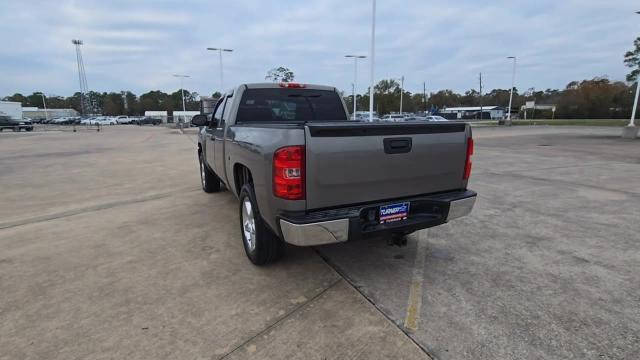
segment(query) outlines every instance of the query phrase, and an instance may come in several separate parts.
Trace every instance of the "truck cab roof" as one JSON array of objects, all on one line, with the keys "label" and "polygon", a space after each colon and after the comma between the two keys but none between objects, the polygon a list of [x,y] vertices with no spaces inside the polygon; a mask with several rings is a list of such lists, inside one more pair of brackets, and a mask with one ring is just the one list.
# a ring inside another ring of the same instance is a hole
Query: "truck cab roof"
[{"label": "truck cab roof", "polygon": [[282,82],[278,83],[268,82],[262,83],[248,83],[239,85],[239,87],[245,87],[249,89],[274,88],[294,88],[303,89],[318,90],[337,91],[335,87],[331,86],[312,84],[301,83],[291,82]]}]

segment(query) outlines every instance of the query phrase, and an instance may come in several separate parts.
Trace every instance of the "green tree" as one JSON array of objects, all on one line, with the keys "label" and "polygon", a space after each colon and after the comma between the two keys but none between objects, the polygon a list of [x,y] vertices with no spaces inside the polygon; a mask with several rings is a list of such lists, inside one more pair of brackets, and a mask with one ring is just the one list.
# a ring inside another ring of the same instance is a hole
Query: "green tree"
[{"label": "green tree", "polygon": [[628,117],[631,105],[629,93],[631,92],[631,88],[622,82],[611,82],[605,77],[597,77],[590,80],[584,80],[580,82],[570,82],[559,98],[557,116],[559,118],[586,118],[590,119],[599,118],[615,118]]},{"label": "green tree", "polygon": [[268,71],[267,75],[265,76],[265,80],[269,80],[273,82],[290,82],[294,80],[295,76],[293,72],[289,68],[281,67],[274,68]]},{"label": "green tree", "polygon": [[71,108],[71,103],[68,98],[63,97],[61,96],[53,95],[49,95],[45,97],[46,101],[47,108],[55,109],[70,108]]},{"label": "green tree", "polygon": [[173,110],[173,107],[166,109],[170,106],[166,103],[171,103],[167,101],[168,95],[160,90],[156,90],[154,91],[150,91],[141,95],[140,96],[140,109],[141,113],[148,111]]},{"label": "green tree", "polygon": [[627,81],[631,82],[639,79],[640,73],[640,36],[634,40],[634,48],[632,51],[628,51],[624,56],[624,64],[628,67],[633,70],[626,76]]},{"label": "green tree", "polygon": [[[191,92],[185,89],[184,92],[185,107],[187,111],[196,111],[200,109],[200,105],[199,96],[197,92]],[[183,107],[182,100],[182,93],[180,89],[179,89],[168,96],[171,99],[173,110],[177,110],[181,111]]]},{"label": "green tree", "polygon": [[23,95],[19,93],[15,93],[14,95],[5,97],[2,100],[14,102],[18,102],[22,103],[22,106],[31,106],[29,102],[29,99]]},{"label": "green tree", "polygon": [[456,93],[449,89],[441,90],[435,93],[431,94],[429,100],[429,104],[434,106],[439,109],[446,107],[455,107],[461,105],[461,95]]},{"label": "green tree", "polygon": [[103,104],[102,113],[105,115],[111,115],[111,116],[124,114],[124,99],[121,93],[110,92],[103,95]]}]

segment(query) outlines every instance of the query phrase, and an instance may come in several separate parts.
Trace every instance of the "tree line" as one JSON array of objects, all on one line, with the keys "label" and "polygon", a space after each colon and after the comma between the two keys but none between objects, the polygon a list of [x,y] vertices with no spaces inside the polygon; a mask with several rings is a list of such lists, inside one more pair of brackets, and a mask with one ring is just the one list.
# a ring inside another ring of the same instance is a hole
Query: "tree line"
[{"label": "tree line", "polygon": [[[172,93],[168,93],[158,90],[150,91],[139,96],[130,91],[118,92],[102,92],[89,91],[88,97],[93,109],[90,112],[106,115],[128,115],[132,116],[143,115],[145,111],[182,111],[182,93],[180,89]],[[72,108],[80,112],[81,108],[81,94],[77,92],[71,96],[67,97],[51,95],[45,97],[47,108]],[[33,107],[44,108],[43,98],[40,92],[35,92],[30,95],[25,95],[18,93],[2,98],[6,101],[21,102],[23,107]],[[195,111],[200,110],[200,97],[198,93],[189,91],[185,89],[184,94],[186,110]]]},{"label": "tree line", "polygon": [[[527,101],[533,101],[537,104],[556,105],[555,117],[567,119],[626,118],[630,116],[636,85],[617,81],[611,81],[605,77],[597,77],[589,80],[572,81],[563,89],[550,89],[542,90],[528,89],[522,92],[514,87],[512,106],[512,112],[516,114]],[[130,91],[122,92],[89,92],[89,97],[96,112],[105,115],[143,115],[145,111],[155,110],[166,111],[182,110],[182,97],[180,89],[170,94],[155,89],[139,96]],[[474,88],[460,94],[449,89],[423,94],[403,90],[403,112],[433,111],[441,110],[447,107],[470,106],[499,106],[507,109],[509,102],[509,89],[494,89],[481,95]],[[374,88],[374,109],[381,115],[399,111],[400,103],[400,84],[394,79],[386,79],[378,82]],[[72,108],[80,111],[80,92],[68,97],[58,96],[46,96],[47,108]],[[43,108],[43,100],[39,91],[27,96],[17,93],[2,100],[20,102],[25,107],[36,107]],[[186,110],[194,111],[200,110],[200,97],[198,93],[184,89]],[[356,95],[358,110],[365,111],[369,109],[369,94],[367,89],[366,93]],[[353,96],[343,92],[342,95],[349,111],[353,109]],[[551,110],[536,111],[536,118],[552,118]],[[213,96],[220,97],[217,91]]]},{"label": "tree line", "polygon": [[[630,117],[635,91],[635,84],[629,84],[619,81],[611,81],[605,77],[597,77],[589,80],[572,81],[563,89],[552,89],[538,90],[531,88],[524,91],[513,88],[512,113],[517,114],[526,102],[534,101],[536,105],[556,105],[555,118],[573,119],[626,118]],[[510,89],[494,89],[481,95],[478,90],[472,89],[468,90],[462,94],[449,89],[424,94],[420,93],[403,92],[403,112],[436,111],[449,107],[470,106],[499,106],[507,109],[509,104]],[[374,102],[375,110],[381,115],[399,111],[401,86],[396,80],[389,79],[378,82],[374,88]],[[368,90],[363,94],[357,94],[356,99],[358,109],[364,111],[369,109],[369,95]],[[551,118],[553,115],[551,110],[536,111],[536,118]],[[350,112],[353,107],[353,96],[344,92],[343,97]]]}]

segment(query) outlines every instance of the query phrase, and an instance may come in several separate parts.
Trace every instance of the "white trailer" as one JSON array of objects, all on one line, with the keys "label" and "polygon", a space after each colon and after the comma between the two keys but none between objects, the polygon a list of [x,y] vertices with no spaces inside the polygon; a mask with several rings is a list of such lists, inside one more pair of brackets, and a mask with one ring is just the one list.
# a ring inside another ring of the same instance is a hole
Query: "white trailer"
[{"label": "white trailer", "polygon": [[18,120],[22,120],[22,106],[20,102],[0,101],[0,116],[7,116],[13,119]]}]

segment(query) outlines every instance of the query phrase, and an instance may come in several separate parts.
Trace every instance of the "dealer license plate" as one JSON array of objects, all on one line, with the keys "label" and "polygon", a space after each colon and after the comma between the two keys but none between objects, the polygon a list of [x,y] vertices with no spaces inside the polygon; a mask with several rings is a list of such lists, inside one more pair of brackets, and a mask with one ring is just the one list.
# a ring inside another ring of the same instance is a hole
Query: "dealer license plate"
[{"label": "dealer license plate", "polygon": [[379,211],[379,220],[381,224],[396,221],[403,220],[407,218],[409,210],[410,202],[400,203],[380,206]]}]

